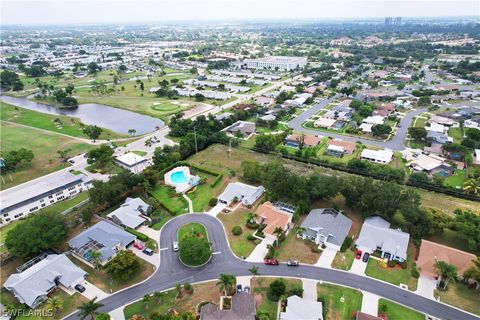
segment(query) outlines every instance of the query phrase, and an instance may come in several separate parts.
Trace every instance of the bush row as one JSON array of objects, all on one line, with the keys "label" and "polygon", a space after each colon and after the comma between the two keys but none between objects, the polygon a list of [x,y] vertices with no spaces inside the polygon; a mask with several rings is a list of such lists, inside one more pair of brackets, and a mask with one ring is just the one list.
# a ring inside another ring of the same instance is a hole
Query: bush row
[{"label": "bush row", "polygon": [[130,233],[136,236],[137,238],[138,239],[144,242],[147,242],[149,239],[149,237],[145,234],[137,231],[131,228],[127,227],[125,230]]}]

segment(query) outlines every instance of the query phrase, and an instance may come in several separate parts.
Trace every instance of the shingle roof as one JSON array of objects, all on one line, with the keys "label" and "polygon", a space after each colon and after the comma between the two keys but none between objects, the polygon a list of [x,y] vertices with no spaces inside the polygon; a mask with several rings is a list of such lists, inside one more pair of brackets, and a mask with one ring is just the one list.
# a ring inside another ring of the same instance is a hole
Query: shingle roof
[{"label": "shingle roof", "polygon": [[125,226],[135,229],[140,225],[144,223],[146,219],[140,216],[141,214],[145,214],[150,206],[143,201],[142,199],[138,198],[127,198],[124,204],[114,211],[109,214],[108,213],[108,217],[113,219],[114,217],[119,220],[119,222]]},{"label": "shingle roof", "polygon": [[322,313],[323,313],[322,303],[320,302],[305,300],[295,295],[287,298],[287,306],[285,312],[280,313],[280,320],[319,320],[323,319]]},{"label": "shingle roof", "polygon": [[58,255],[47,255],[47,257],[21,273],[12,274],[4,283],[4,287],[9,290],[14,292],[21,302],[33,307],[36,299],[47,294],[49,289],[56,285],[55,280],[67,288],[71,287],[79,283],[84,277],[86,272],[79,268],[68,259],[64,254]]},{"label": "shingle roof", "polygon": [[254,320],[256,312],[255,311],[255,300],[253,295],[249,293],[244,292],[240,292],[235,294],[232,298],[231,306],[231,310],[219,310],[217,306],[213,304],[209,304],[205,305],[201,308],[200,317],[201,320]]},{"label": "shingle roof", "polygon": [[238,182],[233,183],[229,183],[222,194],[218,198],[227,202],[227,203],[231,203],[236,196],[240,200],[246,199],[244,200],[249,203],[253,203],[264,191],[264,187],[262,186],[257,187],[242,183]]},{"label": "shingle roof", "polygon": [[316,233],[320,233],[329,238],[326,240],[333,244],[341,246],[350,229],[352,224],[351,220],[339,212],[334,209],[328,208],[324,209],[312,209],[302,224],[302,227],[309,229]]}]

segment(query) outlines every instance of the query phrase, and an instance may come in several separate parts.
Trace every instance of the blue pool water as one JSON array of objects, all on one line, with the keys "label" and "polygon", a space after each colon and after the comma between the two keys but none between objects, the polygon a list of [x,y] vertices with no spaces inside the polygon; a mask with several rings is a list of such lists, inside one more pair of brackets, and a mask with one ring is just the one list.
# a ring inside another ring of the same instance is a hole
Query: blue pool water
[{"label": "blue pool water", "polygon": [[171,182],[178,184],[182,183],[186,183],[188,180],[188,179],[185,175],[183,171],[178,171],[171,174]]},{"label": "blue pool water", "polygon": [[85,252],[83,256],[85,259],[85,260],[90,261],[92,260],[92,251],[89,251]]},{"label": "blue pool water", "polygon": [[438,175],[442,177],[446,177],[449,176],[449,172],[445,171],[439,171]]}]

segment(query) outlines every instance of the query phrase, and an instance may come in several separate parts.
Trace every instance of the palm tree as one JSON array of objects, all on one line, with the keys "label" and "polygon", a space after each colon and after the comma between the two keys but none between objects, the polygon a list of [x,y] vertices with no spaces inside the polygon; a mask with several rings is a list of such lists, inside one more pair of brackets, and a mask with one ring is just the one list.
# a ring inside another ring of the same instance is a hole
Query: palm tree
[{"label": "palm tree", "polygon": [[470,179],[465,182],[463,188],[465,193],[470,194],[476,195],[480,194],[480,178],[476,178],[478,179]]},{"label": "palm tree", "polygon": [[91,259],[92,263],[97,270],[100,269],[101,265],[101,259],[102,255],[99,251],[95,250],[94,249],[91,253]]},{"label": "palm tree", "polygon": [[89,301],[84,303],[79,307],[78,308],[80,311],[79,316],[81,320],[86,319],[84,318],[91,317],[89,318],[93,320],[96,318],[94,317],[98,315],[97,309],[103,306],[103,304],[99,303],[96,302],[97,297],[95,297],[95,298]]},{"label": "palm tree", "polygon": [[251,268],[247,270],[252,274],[254,278],[259,275],[258,268],[257,266],[254,266]]},{"label": "palm tree", "polygon": [[442,280],[444,280],[444,284],[443,288],[446,289],[450,280],[457,277],[457,270],[456,266],[447,263],[443,261],[438,261],[434,264],[437,271],[438,271],[440,275]]},{"label": "palm tree", "polygon": [[249,212],[246,217],[246,222],[249,223],[254,223],[256,221],[257,215],[255,212]]},{"label": "palm tree", "polygon": [[295,231],[297,236],[301,235],[307,230],[303,227],[296,227]]},{"label": "palm tree", "polygon": [[283,229],[280,227],[276,227],[273,232],[273,235],[274,233],[277,237],[277,241],[283,233]]},{"label": "palm tree", "polygon": [[48,298],[46,302],[48,309],[49,309],[55,314],[59,311],[63,309],[63,304],[64,304],[63,300],[59,297],[58,296],[54,296],[49,298]]},{"label": "palm tree", "polygon": [[220,291],[224,291],[224,295],[226,296],[227,295],[227,291],[231,291],[235,284],[236,280],[235,276],[221,273],[219,277],[219,280],[216,285],[217,285],[220,287]]}]

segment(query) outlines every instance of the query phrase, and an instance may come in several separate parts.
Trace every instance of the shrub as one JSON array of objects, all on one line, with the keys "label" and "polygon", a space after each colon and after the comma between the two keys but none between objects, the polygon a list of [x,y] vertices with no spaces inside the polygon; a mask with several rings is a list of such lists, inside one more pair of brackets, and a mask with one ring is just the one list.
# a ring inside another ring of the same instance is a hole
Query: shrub
[{"label": "shrub", "polygon": [[247,222],[246,225],[247,228],[250,229],[255,230],[259,228],[259,224],[255,223]]},{"label": "shrub", "polygon": [[238,236],[241,234],[242,234],[242,228],[239,226],[234,226],[232,230],[233,235]]},{"label": "shrub", "polygon": [[131,228],[128,228],[128,226],[125,230],[130,233],[136,236],[137,238],[138,239],[145,242],[149,240],[149,237],[147,235],[137,231]]},{"label": "shrub", "polygon": [[322,311],[323,319],[327,319],[328,311],[329,300],[327,296],[322,296],[317,298],[317,302],[322,302],[323,312]]},{"label": "shrub", "polygon": [[269,289],[267,293],[267,297],[272,301],[278,301],[281,295],[285,294],[286,289],[286,285],[284,281],[280,279],[277,279],[270,284]]},{"label": "shrub", "polygon": [[252,241],[254,241],[256,238],[252,235],[254,234],[250,234],[247,236],[247,240]]},{"label": "shrub", "polygon": [[413,268],[412,266],[411,272],[411,276],[414,278],[418,279],[420,275],[420,274],[417,268],[416,267],[415,265]]},{"label": "shrub", "polygon": [[223,174],[219,174],[215,179],[210,185],[211,188],[212,186],[212,188],[216,186],[221,179],[223,178]]},{"label": "shrub", "polygon": [[209,201],[209,206],[213,207],[214,206],[218,203],[218,200],[215,198],[211,198]]},{"label": "shrub", "polygon": [[188,282],[183,285],[183,286],[186,291],[190,294],[192,294],[194,290],[193,286],[189,283]]},{"label": "shrub", "polygon": [[297,285],[295,286],[288,292],[289,296],[294,295],[298,295],[296,296],[302,297],[303,295],[304,290],[303,289],[301,285],[299,286]]},{"label": "shrub", "polygon": [[387,266],[388,264],[388,267],[392,268],[396,266],[396,264],[397,264],[395,260],[389,260]]},{"label": "shrub", "polygon": [[352,245],[353,241],[352,237],[348,236],[347,236],[342,244],[341,248],[340,249],[341,252],[346,252],[347,249]]},{"label": "shrub", "polygon": [[404,261],[400,264],[402,269],[407,269],[408,265],[406,261]]}]

